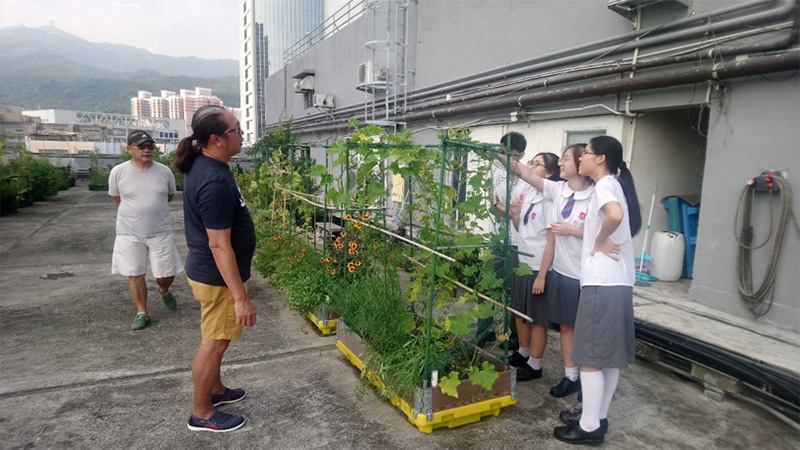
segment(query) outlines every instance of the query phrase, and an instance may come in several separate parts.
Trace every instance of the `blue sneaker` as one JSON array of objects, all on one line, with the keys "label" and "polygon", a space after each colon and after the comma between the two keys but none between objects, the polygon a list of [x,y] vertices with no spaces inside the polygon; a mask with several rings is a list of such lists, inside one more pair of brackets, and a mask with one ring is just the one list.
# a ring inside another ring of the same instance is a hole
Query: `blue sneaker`
[{"label": "blue sneaker", "polygon": [[227,432],[235,430],[243,426],[245,421],[243,417],[239,415],[225,413],[220,411],[215,411],[209,419],[202,419],[192,415],[189,420],[187,426],[189,430],[196,431]]},{"label": "blue sneaker", "polygon": [[224,394],[212,394],[211,399],[212,403],[215,407],[219,405],[226,404],[235,403],[242,400],[245,397],[246,393],[242,388],[231,389],[226,387]]}]

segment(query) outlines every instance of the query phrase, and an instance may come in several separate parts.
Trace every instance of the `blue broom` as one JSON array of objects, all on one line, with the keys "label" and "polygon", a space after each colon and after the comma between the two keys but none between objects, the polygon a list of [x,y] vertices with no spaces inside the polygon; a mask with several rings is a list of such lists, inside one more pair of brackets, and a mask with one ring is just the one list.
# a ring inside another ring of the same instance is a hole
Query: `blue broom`
[{"label": "blue broom", "polygon": [[650,282],[655,281],[659,281],[659,279],[649,274],[643,272],[643,268],[645,260],[653,261],[652,259],[646,252],[647,241],[651,224],[652,215],[657,191],[657,185],[654,186],[648,218],[644,236],[642,253],[638,255],[639,261],[639,269],[636,273],[636,277],[635,286],[649,286]]}]

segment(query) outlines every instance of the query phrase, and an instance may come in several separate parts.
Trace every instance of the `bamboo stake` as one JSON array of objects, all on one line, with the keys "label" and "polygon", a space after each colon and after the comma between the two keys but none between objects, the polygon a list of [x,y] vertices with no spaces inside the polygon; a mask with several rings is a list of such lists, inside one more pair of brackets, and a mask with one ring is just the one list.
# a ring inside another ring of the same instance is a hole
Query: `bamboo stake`
[{"label": "bamboo stake", "polygon": [[360,225],[366,226],[403,241],[427,251],[440,257],[451,262],[456,262],[456,260],[446,255],[435,250],[396,234],[372,225],[359,221]]},{"label": "bamboo stake", "polygon": [[[479,297],[496,305],[504,307],[505,309],[519,317],[524,319],[530,322],[533,322],[533,319],[526,315],[487,296],[474,290],[459,282],[448,277],[441,277],[461,288],[471,293],[475,293]],[[422,263],[415,260],[407,255],[403,255],[408,259],[422,268],[427,267]]]},{"label": "bamboo stake", "polygon": [[[303,196],[316,197],[318,201],[320,196],[302,193],[281,187],[278,187],[278,189],[310,204],[316,206],[323,208],[330,209],[318,203],[312,202]],[[387,207],[373,206],[367,206],[363,208],[358,208],[358,210],[370,211],[377,210],[385,210]]]}]

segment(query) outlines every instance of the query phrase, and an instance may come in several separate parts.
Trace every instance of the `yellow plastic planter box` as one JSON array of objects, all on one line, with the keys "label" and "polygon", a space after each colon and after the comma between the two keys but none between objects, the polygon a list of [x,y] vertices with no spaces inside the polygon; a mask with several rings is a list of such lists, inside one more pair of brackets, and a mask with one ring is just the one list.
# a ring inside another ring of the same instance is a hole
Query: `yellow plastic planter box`
[{"label": "yellow plastic planter box", "polygon": [[[439,388],[418,388],[412,405],[404,399],[392,395],[390,402],[401,409],[411,423],[424,433],[431,433],[434,429],[444,427],[452,428],[479,421],[484,417],[491,415],[497,416],[503,408],[517,403],[516,388],[516,369],[504,370],[502,366],[498,366],[499,377],[490,392],[465,380],[459,387],[459,399],[442,394]],[[364,345],[358,335],[345,329],[343,322],[339,319],[336,346],[354,366],[363,372],[365,365],[361,358],[364,351]],[[377,388],[383,390],[384,386],[381,380],[373,373],[366,374]]]},{"label": "yellow plastic planter box", "polygon": [[309,312],[307,316],[312,323],[317,327],[322,334],[326,336],[331,334],[337,327],[337,323],[339,315],[335,312],[329,310],[325,307],[320,307],[315,311]]}]

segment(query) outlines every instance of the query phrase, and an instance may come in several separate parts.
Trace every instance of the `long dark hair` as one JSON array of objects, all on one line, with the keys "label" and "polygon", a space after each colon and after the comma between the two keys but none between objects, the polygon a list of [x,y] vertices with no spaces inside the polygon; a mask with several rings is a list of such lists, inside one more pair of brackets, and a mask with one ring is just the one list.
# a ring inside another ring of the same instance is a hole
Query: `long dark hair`
[{"label": "long dark hair", "polygon": [[222,135],[229,126],[223,119],[223,115],[227,111],[224,107],[215,105],[207,105],[198,109],[193,115],[191,125],[193,134],[182,139],[178,145],[173,163],[173,167],[180,172],[185,174],[190,170],[195,160],[202,152],[202,148],[207,147],[211,136],[214,135]]},{"label": "long dark hair", "polygon": [[553,153],[547,152],[542,152],[535,155],[534,160],[536,156],[541,156],[544,162],[544,166],[546,171],[552,175],[548,179],[552,181],[561,181],[559,166],[559,157]]},{"label": "long dark hair", "polygon": [[625,162],[622,158],[622,144],[616,139],[609,136],[598,136],[593,138],[589,142],[593,152],[597,155],[604,155],[606,166],[610,173],[615,175],[623,190],[628,206],[628,211],[631,234],[635,235],[640,231],[642,222],[641,214],[638,200],[632,175]]}]

